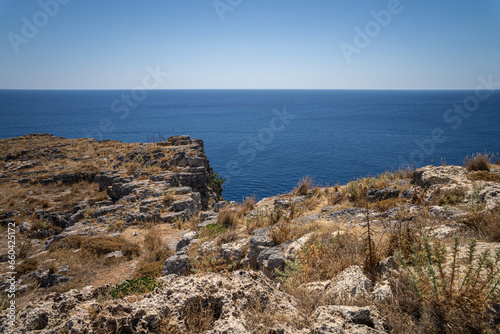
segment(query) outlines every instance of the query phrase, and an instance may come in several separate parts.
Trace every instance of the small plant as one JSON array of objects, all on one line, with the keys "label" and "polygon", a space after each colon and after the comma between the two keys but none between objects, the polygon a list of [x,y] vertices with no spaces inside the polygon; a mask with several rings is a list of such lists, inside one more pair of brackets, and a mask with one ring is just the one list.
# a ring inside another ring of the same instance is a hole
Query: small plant
[{"label": "small plant", "polygon": [[212,224],[210,224],[202,228],[198,233],[198,238],[211,238],[211,239],[215,238],[221,234],[222,234],[228,231],[228,229],[216,223]]},{"label": "small plant", "polygon": [[294,190],[294,193],[297,195],[307,195],[312,186],[314,180],[313,178],[309,176],[304,176],[299,182]]},{"label": "small plant", "polygon": [[225,228],[235,228],[238,222],[238,219],[240,215],[240,211],[235,208],[227,206],[226,206],[218,213],[217,218],[217,224]]},{"label": "small plant", "polygon": [[162,286],[158,283],[157,283],[156,279],[147,277],[143,277],[138,279],[127,280],[121,283],[114,286],[109,293],[113,299],[123,298],[129,295],[144,294],[148,292],[153,291],[157,287]]},{"label": "small plant", "polygon": [[467,170],[468,171],[490,171],[490,169],[489,165],[492,161],[494,157],[493,153],[489,153],[485,152],[486,153],[478,153],[468,156],[464,159],[463,163]]},{"label": "small plant", "polygon": [[218,198],[218,200],[223,200],[222,193],[225,187],[223,184],[226,180],[226,179],[220,176],[212,170],[211,171],[211,172],[208,179],[207,186],[211,188],[214,192]]},{"label": "small plant", "polygon": [[175,200],[175,190],[173,191],[169,191],[164,194],[163,201],[163,205],[168,208],[169,207],[170,207]]},{"label": "small plant", "polygon": [[457,188],[448,189],[440,188],[435,191],[431,196],[431,201],[436,205],[455,205],[459,204],[463,202],[466,196],[467,192],[467,188],[463,187],[455,187]]},{"label": "small plant", "polygon": [[4,310],[8,308],[10,304],[10,301],[6,293],[0,293],[0,310]]},{"label": "small plant", "polygon": [[92,206],[88,205],[84,210],[84,211],[83,215],[85,220],[91,219],[96,210],[96,208]]},{"label": "small plant", "polygon": [[432,245],[429,238],[424,235],[421,240],[421,249],[415,249],[407,259],[400,252],[396,252],[396,257],[409,274],[411,284],[414,290],[421,299],[442,301],[448,298],[466,298],[483,301],[490,300],[497,300],[500,295],[500,249],[492,257],[489,250],[483,251],[475,261],[477,244],[476,239],[470,239],[466,257],[463,259],[465,263],[465,273],[461,273],[458,265],[462,259],[459,259],[459,238],[455,235],[451,255],[452,261],[448,270],[445,270],[447,251],[445,247],[436,241]]}]

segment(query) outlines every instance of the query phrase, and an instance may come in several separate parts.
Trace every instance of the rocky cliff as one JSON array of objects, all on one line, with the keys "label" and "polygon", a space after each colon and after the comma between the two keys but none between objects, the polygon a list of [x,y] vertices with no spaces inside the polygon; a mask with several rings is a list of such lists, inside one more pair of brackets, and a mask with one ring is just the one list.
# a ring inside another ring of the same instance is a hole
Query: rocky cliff
[{"label": "rocky cliff", "polygon": [[[491,160],[482,171],[458,166],[428,166],[414,170],[402,170],[356,180],[343,186],[321,187],[308,178],[303,179],[290,193],[260,200],[249,198],[242,203],[219,202],[207,182],[212,171],[201,141],[184,136],[170,137],[168,141],[150,144],[132,144],[84,139],[71,140],[43,134],[1,140],[0,213],[3,237],[1,241],[2,308],[0,328],[5,332],[72,333],[355,333],[498,332],[500,319],[500,169]],[[15,298],[9,297],[10,277],[8,245],[9,226],[15,226]],[[9,302],[15,300],[15,325],[9,326]]]}]

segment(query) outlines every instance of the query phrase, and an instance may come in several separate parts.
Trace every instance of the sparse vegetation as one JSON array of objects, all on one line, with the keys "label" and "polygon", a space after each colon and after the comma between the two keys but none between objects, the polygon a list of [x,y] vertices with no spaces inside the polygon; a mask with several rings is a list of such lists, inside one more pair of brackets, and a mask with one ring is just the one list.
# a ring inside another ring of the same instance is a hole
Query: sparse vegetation
[{"label": "sparse vegetation", "polygon": [[468,156],[464,159],[463,164],[469,172],[472,171],[490,171],[490,164],[495,156],[491,153],[484,152],[486,153],[479,153],[473,154]]},{"label": "sparse vegetation", "polygon": [[214,192],[218,198],[219,200],[223,200],[222,193],[225,187],[223,184],[224,183],[226,179],[220,176],[212,170],[210,174],[209,175],[208,183],[207,184]]},{"label": "sparse vegetation", "polygon": [[123,298],[130,295],[137,294],[143,294],[154,290],[155,288],[161,286],[156,281],[156,279],[147,277],[140,278],[131,280],[127,280],[121,283],[116,285],[111,289],[109,293],[114,299],[119,298]]}]

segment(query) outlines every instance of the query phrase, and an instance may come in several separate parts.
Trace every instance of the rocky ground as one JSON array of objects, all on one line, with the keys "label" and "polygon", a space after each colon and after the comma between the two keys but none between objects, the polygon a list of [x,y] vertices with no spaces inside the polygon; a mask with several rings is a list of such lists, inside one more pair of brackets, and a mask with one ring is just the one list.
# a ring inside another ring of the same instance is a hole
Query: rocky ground
[{"label": "rocky ground", "polygon": [[[290,193],[257,201],[251,198],[241,203],[220,201],[214,176],[201,141],[180,135],[155,144],[127,144],[114,141],[72,140],[41,134],[0,140],[0,220],[2,237],[0,241],[1,299],[0,327],[4,332],[75,333],[460,333],[497,333],[500,329],[500,168],[490,160],[486,167],[428,166],[414,170],[402,170],[356,180],[342,186],[320,187],[306,177]],[[8,226],[16,226],[16,326],[9,326],[9,286]]]}]

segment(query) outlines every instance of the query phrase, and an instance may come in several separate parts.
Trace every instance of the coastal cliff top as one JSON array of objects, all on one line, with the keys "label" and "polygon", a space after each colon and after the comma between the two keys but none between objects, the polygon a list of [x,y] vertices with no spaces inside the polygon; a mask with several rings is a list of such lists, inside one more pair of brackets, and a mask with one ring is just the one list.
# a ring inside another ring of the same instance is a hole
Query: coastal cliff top
[{"label": "coastal cliff top", "polygon": [[500,167],[492,155],[480,154],[468,157],[462,166],[427,166],[414,170],[404,169],[329,187],[316,185],[311,178],[304,178],[288,193],[259,200],[248,198],[241,203],[227,202],[221,199],[222,181],[211,169],[202,141],[183,136],[174,136],[163,142],[145,144],[61,138],[46,134],[38,134],[0,140],[0,220],[3,237],[0,243],[1,271],[2,329],[12,331],[9,325],[9,271],[8,235],[15,235],[15,332],[38,331],[44,332],[197,333],[341,333],[425,332],[431,328],[448,328],[444,332],[463,332],[477,328],[495,333],[500,319]]}]

